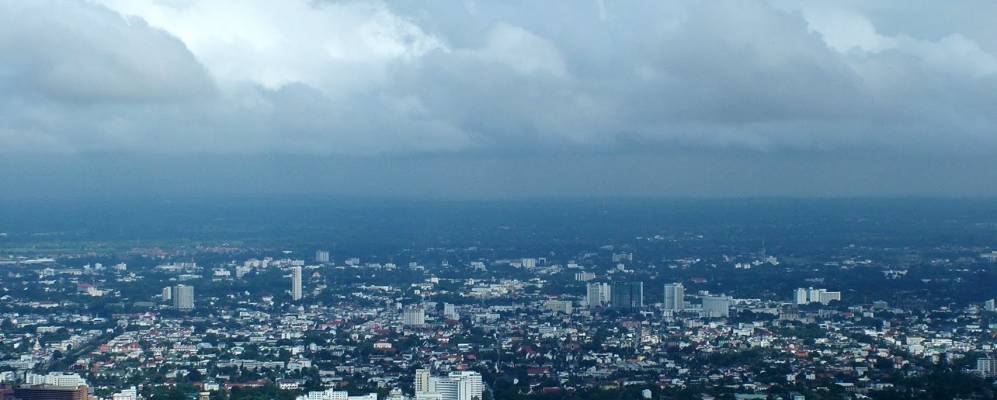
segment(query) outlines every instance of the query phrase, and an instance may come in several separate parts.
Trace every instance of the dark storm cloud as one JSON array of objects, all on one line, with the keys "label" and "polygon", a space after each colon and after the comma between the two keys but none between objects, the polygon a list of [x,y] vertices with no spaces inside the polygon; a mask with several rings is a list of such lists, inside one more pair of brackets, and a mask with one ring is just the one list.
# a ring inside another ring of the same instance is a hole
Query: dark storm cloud
[{"label": "dark storm cloud", "polygon": [[986,24],[971,24],[965,33],[953,22],[925,27],[921,20],[899,21],[885,4],[877,8],[860,3],[730,2],[577,3],[571,2],[382,4],[374,2],[179,2],[103,0],[5,3],[0,8],[0,151],[35,153],[131,152],[177,154],[395,155],[418,154],[502,154],[527,151],[624,152],[687,148],[774,152],[875,150],[890,154],[991,154],[997,151],[997,60],[985,40]]}]

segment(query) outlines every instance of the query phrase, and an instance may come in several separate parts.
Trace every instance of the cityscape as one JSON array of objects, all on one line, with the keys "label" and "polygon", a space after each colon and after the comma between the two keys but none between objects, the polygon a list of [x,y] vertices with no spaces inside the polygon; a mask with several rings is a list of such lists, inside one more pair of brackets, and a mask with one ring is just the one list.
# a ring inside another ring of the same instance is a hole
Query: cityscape
[{"label": "cityscape", "polygon": [[[384,249],[385,253],[335,251],[342,245],[267,247],[284,239],[253,239],[254,244],[160,241],[156,247],[132,247],[132,242],[68,242],[57,248],[27,232],[7,234],[2,257],[0,378],[9,397],[20,399],[205,399],[386,400],[461,400],[513,398],[773,398],[910,397],[935,391],[989,397],[997,370],[995,290],[997,251],[983,244],[953,245],[965,238],[949,233],[969,229],[984,243],[994,236],[994,227],[941,215],[875,246],[851,243],[857,236],[878,235],[880,228],[845,230],[815,242],[795,240],[797,216],[777,220],[782,236],[756,241],[748,220],[743,227],[705,224],[693,230],[666,228],[618,240],[595,229],[554,250],[525,253],[507,244],[532,228],[521,225],[515,234],[493,225],[495,247],[477,244],[478,238],[439,237],[457,246]],[[626,221],[631,205],[608,206],[595,204],[564,212],[581,215],[588,206],[610,214],[593,221]],[[851,226],[850,217],[828,213],[824,225],[830,231]],[[939,242],[911,247],[925,230],[938,233]],[[456,232],[480,222],[455,222],[450,227]],[[737,239],[716,229],[749,233]],[[889,213],[867,217],[888,221]],[[380,233],[363,239],[377,244]],[[635,231],[656,223],[635,223]],[[539,242],[560,242],[554,235]]]},{"label": "cityscape", "polygon": [[612,1],[608,0],[0,0],[0,400],[997,400],[997,17],[997,1],[713,0]]}]

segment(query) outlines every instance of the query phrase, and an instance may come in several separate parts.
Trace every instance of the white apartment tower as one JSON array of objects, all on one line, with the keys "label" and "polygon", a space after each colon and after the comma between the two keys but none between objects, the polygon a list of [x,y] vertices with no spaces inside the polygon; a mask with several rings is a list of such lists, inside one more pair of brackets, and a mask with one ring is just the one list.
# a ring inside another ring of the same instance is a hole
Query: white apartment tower
[{"label": "white apartment tower", "polygon": [[795,304],[800,305],[807,304],[809,303],[808,298],[808,290],[804,288],[797,288],[794,293],[794,300]]},{"label": "white apartment tower", "polygon": [[707,295],[702,298],[702,313],[704,317],[717,318],[725,318],[729,317],[729,313],[731,302],[731,298],[726,296],[721,296]]},{"label": "white apartment tower", "polygon": [[194,309],[194,290],[192,286],[180,284],[174,287],[172,297],[174,304],[174,309],[188,311]]},{"label": "white apartment tower", "polygon": [[302,267],[296,266],[292,268],[293,277],[292,278],[292,298],[295,302],[302,298]]},{"label": "white apartment tower", "polygon": [[589,307],[593,307],[604,306],[608,304],[610,300],[610,285],[607,283],[588,283],[587,286],[586,300]]},{"label": "white apartment tower", "polygon": [[330,260],[330,254],[328,251],[324,250],[317,250],[315,256],[315,262],[320,263],[328,263]]},{"label": "white apartment tower", "polygon": [[406,308],[403,312],[402,319],[403,325],[408,326],[416,326],[416,327],[425,325],[425,309],[419,306],[414,306]]},{"label": "white apartment tower", "polygon": [[680,311],[685,308],[685,297],[684,286],[680,283],[673,283],[664,285],[664,306],[665,310]]},{"label": "white apartment tower", "polygon": [[417,369],[415,373],[415,377],[414,384],[416,394],[424,393],[428,393],[430,388],[429,386],[431,374],[429,369]]}]

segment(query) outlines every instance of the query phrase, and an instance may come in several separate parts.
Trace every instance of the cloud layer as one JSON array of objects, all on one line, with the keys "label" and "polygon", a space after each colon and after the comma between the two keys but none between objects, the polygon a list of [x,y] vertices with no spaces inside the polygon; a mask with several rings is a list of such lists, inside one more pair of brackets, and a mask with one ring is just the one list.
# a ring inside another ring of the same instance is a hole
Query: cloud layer
[{"label": "cloud layer", "polygon": [[333,155],[639,151],[664,148],[729,149],[752,152],[873,151],[904,154],[997,154],[997,49],[992,39],[997,33],[987,20],[996,7],[985,1],[955,10],[928,3],[915,15],[905,3],[754,1],[722,2],[472,2],[419,5],[358,1],[41,0],[0,3],[0,153],[89,153]]}]

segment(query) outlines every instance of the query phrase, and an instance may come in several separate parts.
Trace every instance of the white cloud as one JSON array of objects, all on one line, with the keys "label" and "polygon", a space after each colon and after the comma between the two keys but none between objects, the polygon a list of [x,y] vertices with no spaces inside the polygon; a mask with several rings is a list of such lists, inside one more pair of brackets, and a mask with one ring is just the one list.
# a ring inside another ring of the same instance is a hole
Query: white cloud
[{"label": "white cloud", "polygon": [[211,83],[203,68],[180,41],[166,32],[150,28],[142,19],[125,19],[105,9],[55,1],[40,0],[28,2],[3,2],[0,6],[0,53],[4,55],[1,64],[8,75],[5,84],[22,87],[21,95],[41,94],[64,101],[99,102],[108,100],[133,101],[181,99],[205,94],[211,90]]},{"label": "white cloud", "polygon": [[140,17],[153,26],[165,29],[180,38],[207,67],[218,81],[249,81],[274,89],[290,83],[304,83],[331,93],[360,89],[386,80],[384,69],[392,62],[407,61],[431,51],[446,51],[446,45],[441,39],[425,33],[416,25],[394,14],[383,3],[355,1],[327,3],[299,0],[280,1],[248,0],[191,1],[178,4],[159,0],[97,0],[102,4],[125,15]]},{"label": "white cloud", "polygon": [[460,5],[430,3],[417,10],[379,1],[145,0],[44,1],[0,3],[0,152],[95,152],[122,151],[172,153],[333,154],[516,152],[540,148],[579,151],[607,148],[646,151],[661,146],[722,147],[754,151],[838,151],[864,147],[897,152],[997,152],[996,59],[980,41],[955,26],[932,36],[896,28],[883,29],[875,14],[851,4],[778,2],[690,3],[662,2],[632,7],[622,2],[577,8],[574,3],[544,2],[521,8],[494,2],[466,2]]},{"label": "white cloud", "polygon": [[558,78],[566,78],[568,74],[561,54],[553,43],[522,28],[506,24],[499,24],[488,33],[487,46],[471,53],[483,60],[502,64],[522,74],[545,73]]}]

